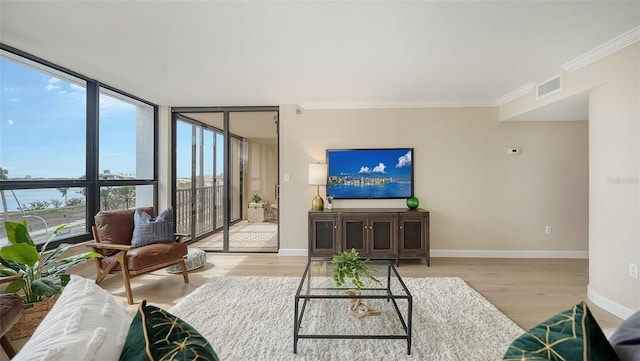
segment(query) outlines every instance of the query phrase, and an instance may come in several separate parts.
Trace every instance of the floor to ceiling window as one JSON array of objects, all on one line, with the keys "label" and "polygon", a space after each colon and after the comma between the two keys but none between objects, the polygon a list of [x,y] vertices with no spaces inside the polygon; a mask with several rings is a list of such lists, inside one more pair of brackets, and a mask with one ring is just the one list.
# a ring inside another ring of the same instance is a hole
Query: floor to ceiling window
[{"label": "floor to ceiling window", "polygon": [[[157,171],[155,158],[156,146],[157,107],[84,76],[62,68],[0,43],[0,198],[1,202],[0,225],[7,221],[27,221],[35,243],[42,243],[55,228],[64,223],[68,225],[52,246],[62,241],[69,243],[91,240],[90,228],[93,223],[93,217],[98,211],[143,206],[154,206],[156,202]],[[0,243],[6,240],[5,228],[0,226]]]},{"label": "floor to ceiling window", "polygon": [[274,252],[278,249],[277,120],[277,107],[263,107],[259,108],[173,108],[175,131],[175,193],[176,221],[179,232],[191,234],[198,247],[210,251],[231,251]]}]

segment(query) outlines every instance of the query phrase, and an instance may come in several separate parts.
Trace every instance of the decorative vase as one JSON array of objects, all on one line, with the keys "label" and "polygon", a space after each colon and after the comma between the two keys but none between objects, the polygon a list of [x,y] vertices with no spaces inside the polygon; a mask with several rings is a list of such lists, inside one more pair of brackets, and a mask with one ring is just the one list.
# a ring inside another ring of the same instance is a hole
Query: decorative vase
[{"label": "decorative vase", "polygon": [[411,198],[407,198],[406,203],[407,207],[411,209],[415,209],[418,208],[419,204],[419,199],[415,197],[409,197]]},{"label": "decorative vase", "polygon": [[330,203],[327,205],[327,209],[332,210],[333,209],[333,205],[334,204]]}]

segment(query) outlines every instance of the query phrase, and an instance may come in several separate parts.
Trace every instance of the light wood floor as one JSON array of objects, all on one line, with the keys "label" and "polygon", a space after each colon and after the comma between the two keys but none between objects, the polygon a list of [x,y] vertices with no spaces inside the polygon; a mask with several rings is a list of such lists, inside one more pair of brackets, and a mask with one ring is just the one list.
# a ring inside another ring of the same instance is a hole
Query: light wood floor
[{"label": "light wood floor", "polygon": [[[504,313],[524,329],[528,329],[549,317],[568,308],[582,300],[587,300],[586,291],[588,280],[588,260],[548,259],[480,259],[458,258],[432,258],[430,268],[424,261],[416,260],[402,261],[398,270],[403,277],[460,277],[495,305]],[[135,302],[139,302],[144,299],[163,308],[169,308],[208,280],[211,276],[233,275],[238,276],[301,276],[307,261],[307,257],[283,257],[273,254],[226,254],[208,253],[208,263],[200,269],[190,272],[190,283],[184,285],[181,274],[171,275],[163,270],[133,279],[132,284]],[[108,290],[125,306],[133,313],[138,305],[128,306],[122,280],[117,276],[110,276],[100,285]],[[589,307],[602,328],[616,328],[623,320],[588,302]],[[84,266],[83,273],[89,277],[95,277],[95,269]]]},{"label": "light wood floor", "polygon": [[[461,277],[505,314],[524,329],[528,329],[551,316],[568,308],[582,300],[587,300],[586,289],[588,282],[588,260],[547,259],[480,259],[458,258],[432,258],[430,268],[424,261],[414,260],[402,261],[398,270],[403,277]],[[112,274],[100,285],[111,293],[133,316],[141,300],[146,299],[148,303],[164,308],[169,308],[214,276],[301,276],[307,261],[307,257],[282,257],[275,254],[229,254],[207,253],[208,261],[202,268],[190,272],[190,284],[184,284],[181,274],[170,274],[163,270],[132,279],[132,287],[136,304],[128,306],[121,278]],[[590,309],[602,328],[615,328],[623,321],[589,302]],[[95,266],[90,263],[74,268],[74,273],[95,279]],[[17,340],[16,346],[20,347],[27,340]],[[6,360],[5,355],[0,353],[0,361]]]}]

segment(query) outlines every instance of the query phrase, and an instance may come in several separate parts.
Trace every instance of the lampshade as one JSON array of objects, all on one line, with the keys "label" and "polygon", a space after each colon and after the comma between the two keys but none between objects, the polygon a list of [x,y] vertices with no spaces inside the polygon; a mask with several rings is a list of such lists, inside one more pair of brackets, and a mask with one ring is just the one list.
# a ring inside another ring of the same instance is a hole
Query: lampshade
[{"label": "lampshade", "polygon": [[326,185],[327,179],[327,164],[313,163],[315,164],[309,164],[309,172],[308,183],[311,185]]}]

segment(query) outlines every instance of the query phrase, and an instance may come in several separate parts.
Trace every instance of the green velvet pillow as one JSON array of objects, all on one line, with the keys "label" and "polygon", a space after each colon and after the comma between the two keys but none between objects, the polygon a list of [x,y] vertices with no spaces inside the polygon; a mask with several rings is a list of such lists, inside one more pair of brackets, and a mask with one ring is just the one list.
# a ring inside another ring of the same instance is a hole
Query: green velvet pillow
[{"label": "green velvet pillow", "polygon": [[119,361],[191,360],[208,361],[219,361],[218,357],[207,340],[188,324],[179,318],[160,308],[146,304],[143,300],[130,326],[126,341]]},{"label": "green velvet pillow", "polygon": [[536,326],[518,338],[512,343],[504,356],[503,360],[538,360],[605,361],[615,361],[619,360],[615,352],[587,307],[586,302],[582,302],[569,309],[552,317]]}]

